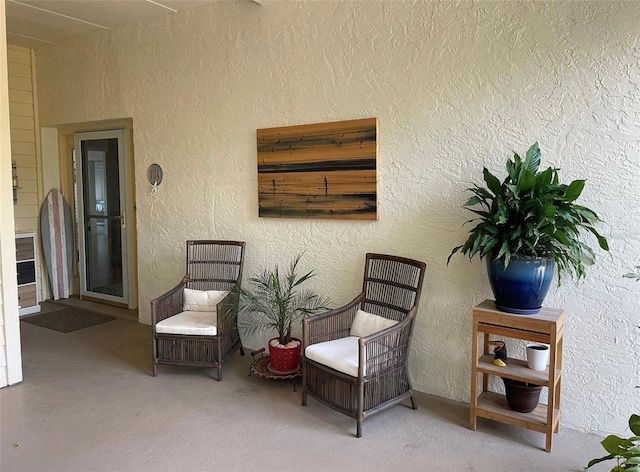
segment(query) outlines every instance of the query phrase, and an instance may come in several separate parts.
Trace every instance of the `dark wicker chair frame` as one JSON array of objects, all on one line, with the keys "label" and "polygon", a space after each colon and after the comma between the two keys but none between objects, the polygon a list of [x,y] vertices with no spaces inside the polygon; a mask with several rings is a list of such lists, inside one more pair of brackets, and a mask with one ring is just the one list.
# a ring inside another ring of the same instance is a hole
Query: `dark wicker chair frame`
[{"label": "dark wicker chair frame", "polygon": [[232,290],[240,287],[244,260],[245,242],[206,240],[188,240],[186,244],[186,274],[181,282],[173,288],[151,302],[153,334],[153,376],[157,375],[157,364],[208,367],[217,368],[217,381],[222,379],[222,368],[225,360],[237,350],[244,354],[237,325],[237,294],[231,291],[217,306],[217,336],[184,335],[156,333],[156,323],[183,311],[183,288],[199,290]]},{"label": "dark wicker chair frame", "polygon": [[[366,417],[409,398],[413,409],[417,408],[413,396],[408,369],[408,353],[426,267],[424,263],[410,259],[386,255],[368,253],[366,257],[363,290],[352,302],[340,308],[303,320],[303,352],[308,345],[348,337],[353,320],[358,309],[397,321],[396,325],[359,339],[359,358],[358,377],[353,377],[311,360],[303,358],[302,405],[307,405],[307,394],[330,407],[357,420],[356,437],[362,437],[362,422]],[[366,358],[366,377],[363,372]]]}]

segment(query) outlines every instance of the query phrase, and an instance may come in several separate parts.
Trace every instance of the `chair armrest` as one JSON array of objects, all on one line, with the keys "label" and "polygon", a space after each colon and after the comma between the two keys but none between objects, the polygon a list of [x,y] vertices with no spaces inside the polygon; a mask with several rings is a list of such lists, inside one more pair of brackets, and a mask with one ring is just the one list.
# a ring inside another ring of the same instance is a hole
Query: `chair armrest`
[{"label": "chair armrest", "polygon": [[348,336],[356,313],[365,295],[363,291],[353,300],[349,303],[343,306],[321,314],[302,319],[303,329],[303,349],[310,345],[322,342],[334,340]]},{"label": "chair armrest", "polygon": [[183,290],[186,284],[186,277],[177,285],[168,291],[151,301],[152,323],[155,333],[155,326],[158,322],[175,315],[183,311]]},{"label": "chair armrest", "polygon": [[232,290],[216,305],[217,319],[217,324],[216,324],[218,333],[224,333],[233,330],[237,330],[237,309],[239,298],[238,291]]},{"label": "chair armrest", "polygon": [[[408,352],[416,311],[414,307],[403,320],[396,324],[368,336],[359,338],[359,366],[364,366],[363,359],[366,359],[366,368],[367,378],[374,377],[406,365],[408,361]],[[364,370],[361,368],[359,374],[361,376]]]}]

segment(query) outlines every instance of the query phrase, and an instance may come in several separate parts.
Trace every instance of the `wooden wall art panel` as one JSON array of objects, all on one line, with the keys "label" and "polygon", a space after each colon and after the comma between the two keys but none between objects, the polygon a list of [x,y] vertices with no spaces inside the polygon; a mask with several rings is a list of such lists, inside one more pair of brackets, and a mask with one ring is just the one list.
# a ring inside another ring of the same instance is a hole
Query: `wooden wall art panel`
[{"label": "wooden wall art panel", "polygon": [[377,117],[355,120],[296,126],[261,129],[257,130],[258,183],[259,217],[288,217],[311,218],[356,219],[377,220]]}]

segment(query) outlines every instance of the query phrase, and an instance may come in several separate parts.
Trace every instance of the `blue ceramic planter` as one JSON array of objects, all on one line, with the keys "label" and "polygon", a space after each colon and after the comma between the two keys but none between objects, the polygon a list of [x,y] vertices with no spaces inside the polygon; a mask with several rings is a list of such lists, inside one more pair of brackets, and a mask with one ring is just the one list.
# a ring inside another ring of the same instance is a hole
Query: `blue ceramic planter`
[{"label": "blue ceramic planter", "polygon": [[502,260],[494,261],[487,259],[487,269],[490,283],[495,299],[495,305],[499,310],[511,313],[527,315],[539,312],[549,288],[555,271],[555,262],[552,258],[512,258],[506,270]]}]

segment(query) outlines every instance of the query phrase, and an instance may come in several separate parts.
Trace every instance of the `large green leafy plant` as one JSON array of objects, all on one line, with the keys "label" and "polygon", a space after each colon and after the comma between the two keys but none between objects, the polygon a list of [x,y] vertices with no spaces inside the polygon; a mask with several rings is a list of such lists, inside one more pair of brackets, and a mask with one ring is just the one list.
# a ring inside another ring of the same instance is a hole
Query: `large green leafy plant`
[{"label": "large green leafy plant", "polygon": [[[601,441],[601,444],[608,453],[608,455],[591,460],[585,468],[585,470],[601,462],[612,460],[616,460],[617,464],[611,469],[611,472],[640,472],[640,415],[632,414],[628,420],[629,428],[634,436],[623,438],[616,435],[610,435]],[[623,277],[632,279],[636,281],[640,282],[640,266],[636,266],[636,271],[625,274]],[[635,387],[640,389],[640,386]]]},{"label": "large green leafy plant", "polygon": [[590,461],[585,470],[601,462],[611,460],[616,460],[617,464],[611,470],[611,472],[640,472],[640,416],[632,414],[629,420],[629,427],[634,435],[628,438],[623,438],[616,435],[610,435],[601,441],[601,444],[608,453],[608,455]]},{"label": "large green leafy plant", "polygon": [[585,264],[593,261],[595,257],[593,250],[580,238],[582,230],[586,230],[595,236],[601,248],[608,251],[607,240],[592,226],[600,219],[593,210],[575,203],[585,186],[585,180],[575,180],[567,185],[559,183],[558,169],[550,167],[540,172],[540,149],[536,142],[527,150],[524,160],[515,152],[513,159],[507,159],[506,166],[507,176],[502,182],[485,167],[483,171],[485,187],[476,184],[467,190],[474,194],[462,205],[477,216],[468,221],[477,223],[464,244],[454,248],[447,261],[458,251],[472,258],[477,255],[481,258],[488,257],[492,260],[503,260],[505,269],[513,257],[541,257],[555,259],[559,275],[564,271],[577,280],[585,276]]},{"label": "large green leafy plant", "polygon": [[299,276],[298,267],[303,254],[299,254],[291,263],[287,272],[282,275],[277,265],[272,269],[265,269],[259,276],[248,279],[252,289],[239,289],[239,313],[242,315],[239,320],[239,327],[245,334],[250,335],[263,330],[269,330],[277,332],[280,344],[285,345],[291,341],[291,333],[294,322],[299,321],[304,317],[326,311],[329,300],[308,289],[302,288],[302,284],[316,275],[312,270]]}]

